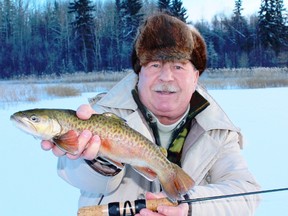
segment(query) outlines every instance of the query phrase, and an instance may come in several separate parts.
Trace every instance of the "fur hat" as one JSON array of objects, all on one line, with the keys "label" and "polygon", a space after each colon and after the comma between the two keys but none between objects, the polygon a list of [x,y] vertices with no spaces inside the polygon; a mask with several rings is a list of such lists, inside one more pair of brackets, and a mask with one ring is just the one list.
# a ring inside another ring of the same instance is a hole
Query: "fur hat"
[{"label": "fur hat", "polygon": [[147,18],[146,22],[140,27],[134,43],[131,59],[133,68],[136,73],[139,73],[141,66],[156,60],[166,61],[181,60],[190,60],[200,74],[205,70],[207,58],[206,47],[205,41],[197,30],[188,26],[188,25],[175,17],[162,13],[158,13]]}]

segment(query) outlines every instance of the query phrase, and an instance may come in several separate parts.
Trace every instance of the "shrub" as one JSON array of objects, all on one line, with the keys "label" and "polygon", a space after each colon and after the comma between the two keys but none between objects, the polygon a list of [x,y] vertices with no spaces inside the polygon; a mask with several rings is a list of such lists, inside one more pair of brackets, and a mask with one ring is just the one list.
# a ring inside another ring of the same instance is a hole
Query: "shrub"
[{"label": "shrub", "polygon": [[52,96],[61,97],[65,97],[78,96],[82,93],[81,92],[79,89],[69,86],[58,85],[56,86],[49,86],[45,87],[45,90],[48,95]]}]

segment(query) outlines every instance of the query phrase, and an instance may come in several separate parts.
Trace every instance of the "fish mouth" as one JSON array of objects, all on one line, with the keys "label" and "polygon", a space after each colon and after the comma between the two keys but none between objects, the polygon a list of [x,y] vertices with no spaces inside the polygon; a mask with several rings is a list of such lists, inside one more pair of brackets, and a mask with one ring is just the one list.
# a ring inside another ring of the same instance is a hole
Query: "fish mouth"
[{"label": "fish mouth", "polygon": [[22,120],[23,119],[14,115],[13,115],[9,117],[11,118],[10,119],[13,123],[18,124],[24,124]]},{"label": "fish mouth", "polygon": [[26,132],[31,132],[31,130],[35,132],[37,132],[37,128],[32,124],[28,121],[23,120],[26,118],[22,117],[13,115],[11,117],[10,115],[10,119],[15,125],[15,126],[22,130]]}]

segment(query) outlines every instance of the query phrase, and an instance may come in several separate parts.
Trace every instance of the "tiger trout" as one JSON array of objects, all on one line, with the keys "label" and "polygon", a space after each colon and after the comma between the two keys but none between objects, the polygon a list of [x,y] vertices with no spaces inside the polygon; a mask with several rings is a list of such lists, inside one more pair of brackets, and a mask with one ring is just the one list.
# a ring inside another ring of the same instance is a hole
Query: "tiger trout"
[{"label": "tiger trout", "polygon": [[13,123],[19,128],[25,132],[32,135],[37,138],[44,140],[49,140],[54,143],[61,149],[66,152],[76,155],[78,152],[78,136],[83,130],[87,129],[91,131],[93,135],[98,135],[101,140],[101,145],[97,156],[104,158],[120,168],[123,168],[123,164],[129,164],[138,172],[150,181],[154,181],[158,177],[163,189],[170,200],[174,202],[189,191],[194,186],[194,182],[190,176],[186,173],[177,165],[169,161],[161,149],[144,136],[130,127],[126,123],[123,119],[112,113],[96,114],[92,115],[90,119],[86,120],[82,120],[77,117],[75,110],[59,109],[33,109],[14,113],[10,118]]}]

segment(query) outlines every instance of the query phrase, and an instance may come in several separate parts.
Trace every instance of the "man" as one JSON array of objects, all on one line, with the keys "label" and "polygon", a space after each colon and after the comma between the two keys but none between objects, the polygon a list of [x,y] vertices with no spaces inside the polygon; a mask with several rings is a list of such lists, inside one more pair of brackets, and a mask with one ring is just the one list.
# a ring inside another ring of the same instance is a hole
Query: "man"
[{"label": "man", "polygon": [[[226,115],[204,88],[198,85],[198,78],[205,69],[206,65],[206,49],[204,40],[197,30],[189,27],[181,21],[168,15],[160,13],[147,18],[146,22],[141,27],[133,45],[132,62],[134,72],[127,76],[91,107],[86,105],[81,106],[77,112],[78,118],[87,119],[93,113],[113,112],[127,121],[128,125],[138,131],[158,145],[167,149],[169,160],[180,165],[183,169],[195,182],[195,186],[188,194],[190,198],[213,196],[259,190],[258,185],[249,171],[240,151],[242,144],[242,137],[238,129],[234,126]],[[136,172],[128,164],[121,171],[104,160],[96,157],[101,143],[101,138],[94,136],[88,131],[84,131],[79,137],[79,154],[75,156],[66,154],[47,140],[42,142],[42,149],[51,150],[59,157],[58,170],[59,175],[70,184],[80,189],[79,207],[138,199],[144,196],[148,199],[165,196],[158,181],[150,182]],[[160,206],[157,213],[146,209],[142,209],[139,215],[210,215],[252,215],[258,203],[257,196],[253,197],[240,197],[207,202],[201,202],[190,205],[182,204],[176,207]]]}]

